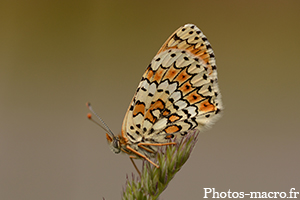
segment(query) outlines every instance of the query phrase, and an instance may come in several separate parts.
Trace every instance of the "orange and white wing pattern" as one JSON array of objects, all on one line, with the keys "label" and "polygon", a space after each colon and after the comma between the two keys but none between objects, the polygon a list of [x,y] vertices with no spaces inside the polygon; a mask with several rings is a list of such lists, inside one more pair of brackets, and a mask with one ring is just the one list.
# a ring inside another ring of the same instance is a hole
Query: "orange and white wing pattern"
[{"label": "orange and white wing pattern", "polygon": [[197,129],[201,130],[214,122],[218,117],[222,108],[221,97],[217,81],[217,71],[215,57],[210,44],[205,36],[198,27],[192,24],[186,24],[175,31],[163,45],[151,62],[144,74],[131,103],[124,119],[122,127],[122,136],[127,139],[128,144],[149,143],[149,144],[160,143],[166,143],[175,136],[178,139],[185,135],[190,130]]}]

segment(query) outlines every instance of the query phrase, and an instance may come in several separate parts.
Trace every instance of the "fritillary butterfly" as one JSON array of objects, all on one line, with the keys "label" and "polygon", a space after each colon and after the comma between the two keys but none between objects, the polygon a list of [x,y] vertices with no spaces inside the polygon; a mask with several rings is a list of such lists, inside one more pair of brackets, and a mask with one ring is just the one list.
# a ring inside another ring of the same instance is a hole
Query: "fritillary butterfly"
[{"label": "fritillary butterfly", "polygon": [[[221,95],[218,87],[217,78],[216,63],[214,54],[210,44],[205,36],[198,27],[192,24],[186,24],[175,31],[167,40],[160,49],[149,65],[144,74],[125,116],[122,127],[121,135],[115,136],[99,117],[107,132],[106,137],[112,149],[115,153],[123,152],[129,155],[134,165],[133,158],[141,158],[146,160],[155,166],[160,167],[149,159],[154,156],[157,151],[158,146],[171,145],[182,138],[191,130],[196,129],[201,130],[211,124],[217,119],[222,108]],[[88,106],[93,113],[97,115],[92,109],[88,102]]]}]

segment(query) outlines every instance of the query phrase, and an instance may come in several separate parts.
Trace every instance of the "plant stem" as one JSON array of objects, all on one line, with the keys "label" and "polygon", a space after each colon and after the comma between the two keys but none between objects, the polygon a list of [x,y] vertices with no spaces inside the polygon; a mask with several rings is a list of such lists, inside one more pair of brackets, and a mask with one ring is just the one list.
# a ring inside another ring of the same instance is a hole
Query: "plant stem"
[{"label": "plant stem", "polygon": [[130,181],[127,175],[126,185],[124,189],[122,199],[125,200],[153,200],[158,199],[159,195],[167,188],[168,184],[185,163],[189,157],[197,141],[197,138],[199,134],[199,131],[194,130],[191,131],[185,136],[175,145],[170,145],[160,148],[157,153],[155,159],[154,157],[154,162],[159,164],[159,168],[155,167],[148,162],[144,161],[143,162],[141,177],[135,178],[132,173],[132,180]]}]

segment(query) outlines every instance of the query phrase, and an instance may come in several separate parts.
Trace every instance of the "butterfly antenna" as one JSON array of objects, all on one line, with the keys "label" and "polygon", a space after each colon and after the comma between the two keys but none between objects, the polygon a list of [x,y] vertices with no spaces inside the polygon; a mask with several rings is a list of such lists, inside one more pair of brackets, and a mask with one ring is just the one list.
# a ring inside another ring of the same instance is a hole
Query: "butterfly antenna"
[{"label": "butterfly antenna", "polygon": [[110,135],[114,138],[115,138],[115,135],[113,133],[106,124],[99,116],[92,108],[90,103],[88,102],[87,101],[86,105],[91,112],[99,119],[101,123],[99,123],[92,119],[92,115],[90,113],[87,115],[88,119],[89,119],[95,123],[107,132],[111,134]]}]

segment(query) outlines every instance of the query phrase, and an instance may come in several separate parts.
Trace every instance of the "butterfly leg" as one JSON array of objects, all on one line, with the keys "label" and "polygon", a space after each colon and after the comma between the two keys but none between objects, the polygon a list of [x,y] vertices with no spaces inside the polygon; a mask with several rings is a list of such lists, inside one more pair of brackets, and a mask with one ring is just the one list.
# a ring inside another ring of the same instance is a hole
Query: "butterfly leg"
[{"label": "butterfly leg", "polygon": [[[174,145],[177,143],[173,142],[169,142],[167,143],[158,144],[140,143],[137,145],[141,148],[142,148],[147,151],[151,153],[152,153],[154,152],[150,150],[143,146],[159,146]],[[134,153],[143,158],[149,162],[157,168],[159,168],[159,166],[149,159],[149,158],[133,149],[129,146],[126,146],[127,149]],[[141,177],[141,174],[135,163],[133,159],[135,159],[138,157],[134,156],[129,156],[132,163],[139,174]]]},{"label": "butterfly leg", "polygon": [[159,168],[159,166],[149,159],[149,158],[142,154],[133,149],[129,146],[126,146],[126,148],[134,153],[139,156],[143,158],[149,162],[157,168]]},{"label": "butterfly leg", "polygon": [[170,142],[168,143],[157,144],[153,143],[155,144],[143,143],[139,143],[138,146],[146,151],[148,151],[150,153],[154,153],[154,151],[149,149],[150,148],[146,148],[146,146],[164,146],[169,145],[173,145],[177,144],[174,142]]},{"label": "butterfly leg", "polygon": [[141,178],[141,174],[135,163],[133,159],[134,159],[138,158],[134,156],[129,156],[130,159],[135,168],[140,176]]},{"label": "butterfly leg", "polygon": [[142,146],[161,146],[174,145],[177,143],[173,142],[169,142],[167,143],[139,143],[138,146],[146,150],[145,147]]}]

